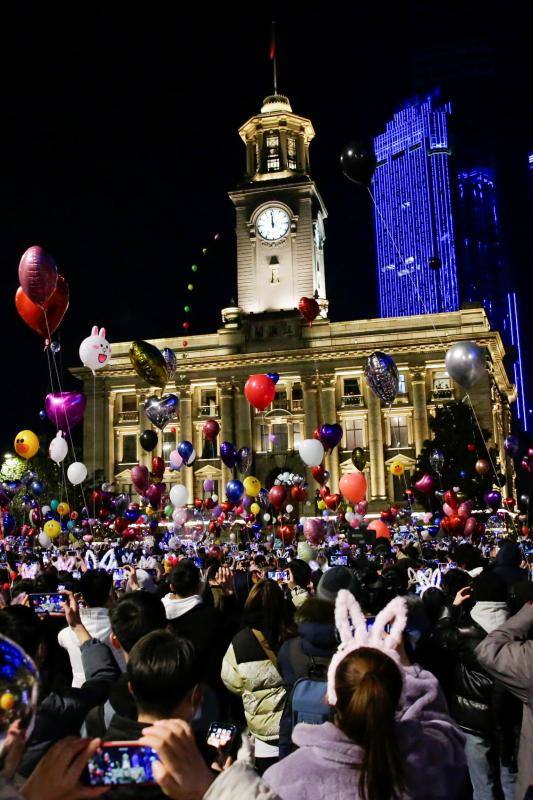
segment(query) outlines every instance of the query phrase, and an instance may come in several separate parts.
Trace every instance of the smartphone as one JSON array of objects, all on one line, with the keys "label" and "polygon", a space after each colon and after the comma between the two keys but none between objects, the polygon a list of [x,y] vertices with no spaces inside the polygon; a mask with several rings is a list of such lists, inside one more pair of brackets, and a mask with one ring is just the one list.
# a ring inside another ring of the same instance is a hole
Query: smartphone
[{"label": "smartphone", "polygon": [[280,582],[285,582],[289,580],[289,570],[277,570],[275,571],[268,571],[267,575],[270,580],[274,580]]},{"label": "smartphone", "polygon": [[[366,623],[366,630],[369,631],[371,630],[375,622],[375,617],[367,617],[365,621]],[[388,623],[384,626],[384,631],[387,633],[391,632],[390,631],[390,624]]]},{"label": "smartphone", "polygon": [[194,559],[194,563],[199,569],[203,569],[205,566],[205,559],[203,558],[196,558]]},{"label": "smartphone", "polygon": [[113,582],[115,583],[122,582],[125,578],[125,570],[122,568],[115,568],[113,571]]},{"label": "smartphone", "polygon": [[153,578],[156,578],[157,576],[157,570],[152,568],[145,568],[144,571]]},{"label": "smartphone", "polygon": [[84,784],[94,787],[101,786],[130,785],[150,785],[155,783],[152,766],[154,761],[159,760],[156,752],[151,748],[141,745],[136,742],[104,742],[95,752],[88,762],[87,767],[82,779]]},{"label": "smartphone", "polygon": [[341,553],[336,553],[329,556],[329,566],[348,566],[348,555],[340,554]]},{"label": "smartphone", "polygon": [[81,574],[79,570],[73,570],[72,572],[72,576],[74,579],[79,580],[81,576]]},{"label": "smartphone", "polygon": [[61,604],[67,602],[67,595],[58,592],[56,593],[29,594],[30,602],[35,612],[41,614],[47,613],[50,614],[62,614],[63,612]]},{"label": "smartphone", "polygon": [[223,748],[229,748],[235,737],[237,732],[237,728],[234,724],[213,722],[210,726],[207,733],[207,744],[218,749]]}]

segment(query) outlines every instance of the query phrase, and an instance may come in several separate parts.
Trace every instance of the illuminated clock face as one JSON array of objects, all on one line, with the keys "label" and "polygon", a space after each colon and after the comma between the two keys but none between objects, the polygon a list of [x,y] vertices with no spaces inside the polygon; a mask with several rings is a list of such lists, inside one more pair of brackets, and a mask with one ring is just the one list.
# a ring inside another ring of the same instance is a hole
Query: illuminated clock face
[{"label": "illuminated clock face", "polygon": [[257,220],[257,230],[259,234],[264,240],[272,242],[278,241],[287,235],[290,227],[290,221],[289,216],[286,211],[278,207],[269,207],[260,214]]}]

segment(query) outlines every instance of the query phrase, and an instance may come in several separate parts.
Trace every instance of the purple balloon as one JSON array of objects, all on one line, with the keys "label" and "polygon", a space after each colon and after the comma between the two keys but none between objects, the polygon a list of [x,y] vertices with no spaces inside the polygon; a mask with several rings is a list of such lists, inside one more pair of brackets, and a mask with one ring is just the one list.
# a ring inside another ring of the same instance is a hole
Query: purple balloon
[{"label": "purple balloon", "polygon": [[28,298],[33,302],[42,307],[55,291],[58,279],[58,271],[54,259],[39,246],[32,246],[26,250],[21,259],[18,272],[20,285]]},{"label": "purple balloon", "polygon": [[149,485],[149,471],[145,465],[135,465],[131,470],[131,474],[132,482],[137,490],[140,492],[144,491]]},{"label": "purple balloon", "polygon": [[314,546],[319,545],[323,542],[325,533],[324,524],[321,519],[311,518],[305,518],[303,525],[304,536],[309,543]]},{"label": "purple balloon", "polygon": [[491,490],[493,491],[486,492],[484,498],[488,506],[493,510],[498,509],[501,504],[502,496],[500,492],[495,490]]},{"label": "purple balloon", "polygon": [[211,479],[205,479],[203,483],[203,488],[204,492],[208,493],[213,491],[215,486],[214,481]]},{"label": "purple balloon", "polygon": [[238,468],[240,472],[244,474],[249,471],[251,467],[253,459],[253,452],[251,448],[247,447],[241,447],[236,454],[236,463]]},{"label": "purple balloon", "polygon": [[429,473],[425,473],[419,480],[414,483],[414,488],[418,491],[424,494],[430,494],[434,489],[436,484],[434,478]]},{"label": "purple balloon", "polygon": [[237,453],[234,446],[231,442],[223,441],[220,446],[220,457],[223,462],[227,467],[232,468],[236,466],[237,460]]},{"label": "purple balloon", "polygon": [[80,392],[69,391],[48,394],[45,399],[45,409],[48,419],[59,429],[66,432],[76,426],[82,421],[86,407],[86,396]]},{"label": "purple balloon", "polygon": [[182,467],[183,463],[183,459],[178,450],[172,450],[169,456],[170,468],[172,470],[178,470]]},{"label": "purple balloon", "polygon": [[342,440],[343,432],[341,425],[337,423],[331,424],[325,423],[320,428],[320,441],[326,448],[331,450]]},{"label": "purple balloon", "polygon": [[157,508],[160,504],[162,491],[160,484],[151,484],[145,491],[144,495],[153,508]]}]

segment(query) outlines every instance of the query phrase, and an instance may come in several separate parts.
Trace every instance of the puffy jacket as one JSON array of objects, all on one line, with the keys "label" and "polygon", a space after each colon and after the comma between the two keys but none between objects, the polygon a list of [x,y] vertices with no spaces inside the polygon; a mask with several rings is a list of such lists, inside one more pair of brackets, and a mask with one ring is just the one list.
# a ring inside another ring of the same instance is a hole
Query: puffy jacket
[{"label": "puffy jacket", "polygon": [[221,677],[228,690],[242,697],[245,715],[250,733],[262,741],[273,742],[278,740],[280,723],[286,695],[281,675],[270,659],[250,628],[244,628],[233,639],[223,659]]},{"label": "puffy jacket", "polygon": [[433,644],[437,649],[441,649],[452,666],[452,674],[447,684],[450,713],[463,730],[476,735],[487,737],[493,733],[494,719],[493,701],[494,697],[494,681],[480,664],[475,654],[475,649],[487,635],[485,630],[472,619],[469,613],[461,613],[456,622],[451,618],[442,619],[437,625],[432,637]]}]

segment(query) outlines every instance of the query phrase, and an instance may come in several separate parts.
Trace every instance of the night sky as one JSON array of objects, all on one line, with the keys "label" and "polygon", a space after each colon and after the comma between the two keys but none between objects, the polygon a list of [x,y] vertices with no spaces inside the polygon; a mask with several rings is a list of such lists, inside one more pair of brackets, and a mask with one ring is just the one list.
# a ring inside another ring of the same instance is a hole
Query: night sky
[{"label": "night sky", "polygon": [[[1,446],[10,449],[16,431],[28,427],[40,433],[51,429],[37,416],[49,387],[41,340],[22,323],[14,308],[18,262],[25,248],[38,242],[53,254],[71,289],[71,305],[59,334],[64,365],[78,365],[77,346],[95,323],[106,327],[110,341],[181,335],[182,305],[191,301],[191,334],[211,331],[220,324],[220,310],[236,292],[233,209],[226,193],[243,178],[246,151],[236,131],[273,89],[268,53],[272,13],[278,20],[279,88],[289,96],[294,112],[311,117],[317,136],[311,146],[311,170],[327,206],[326,277],[333,320],[376,316],[377,311],[373,219],[367,194],[344,180],[339,168],[340,149],[351,139],[366,139],[379,132],[401,102],[440,83],[455,108],[456,163],[490,159],[496,165],[510,278],[519,289],[524,319],[531,308],[531,197],[528,211],[527,152],[532,149],[531,98],[533,12],[523,3],[508,2],[496,13],[490,4],[408,2],[372,4],[321,4],[321,11],[309,4],[288,4],[238,12],[228,3],[213,11],[203,4],[168,16],[154,4],[140,12],[99,10],[78,6],[69,13],[2,20],[0,37],[2,154],[0,193],[1,334],[4,347]],[[205,246],[209,251],[192,297],[185,290],[191,267]],[[523,338],[526,351],[532,340],[530,321]],[[65,388],[76,388],[76,382],[66,374]]]}]

